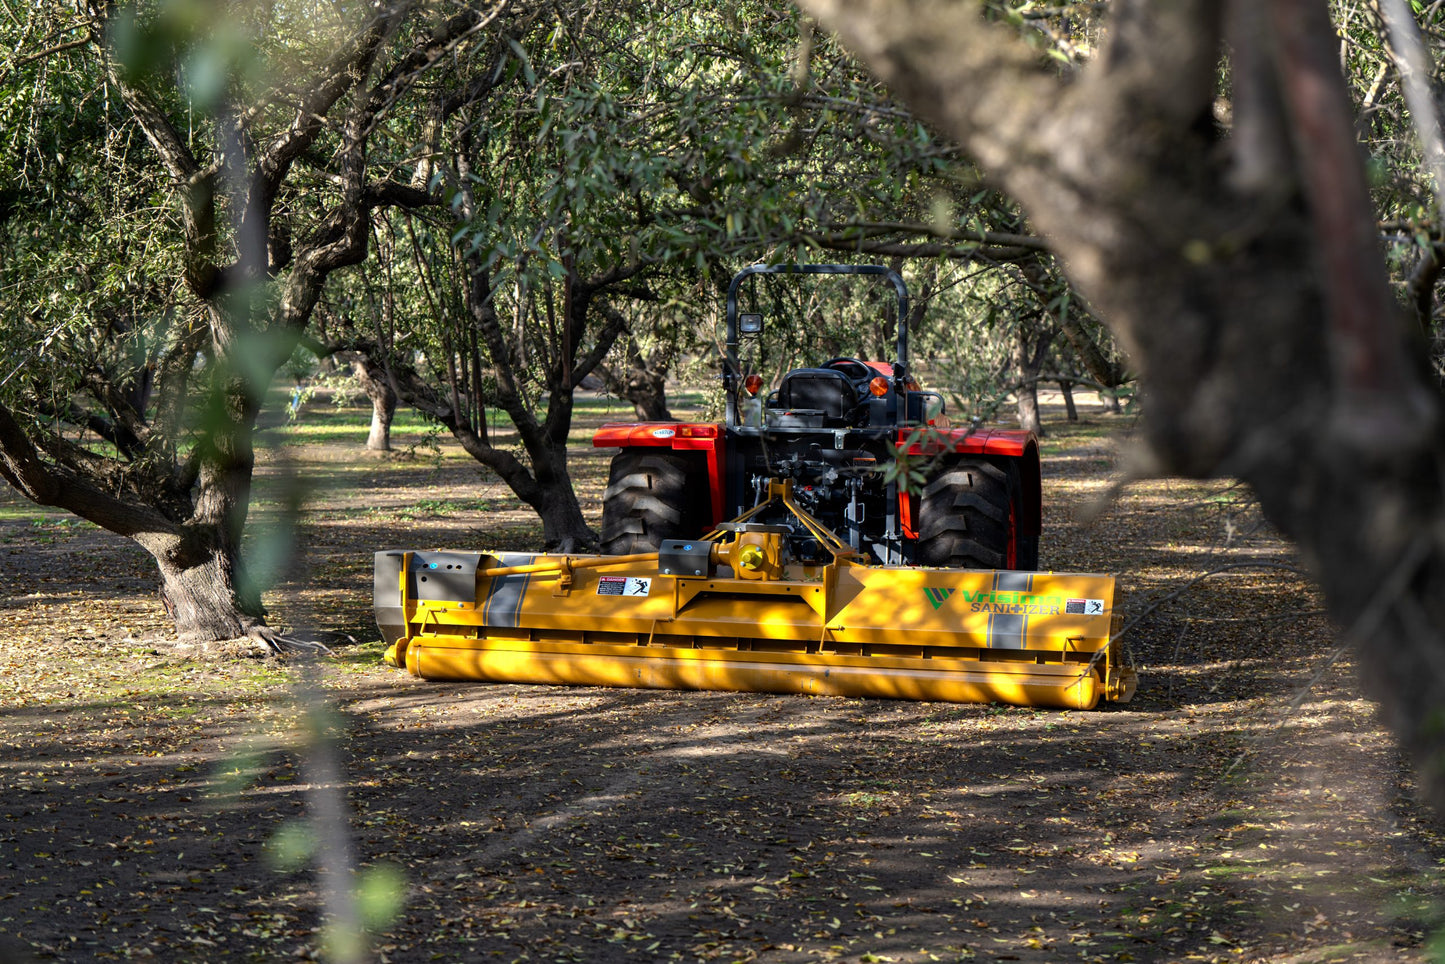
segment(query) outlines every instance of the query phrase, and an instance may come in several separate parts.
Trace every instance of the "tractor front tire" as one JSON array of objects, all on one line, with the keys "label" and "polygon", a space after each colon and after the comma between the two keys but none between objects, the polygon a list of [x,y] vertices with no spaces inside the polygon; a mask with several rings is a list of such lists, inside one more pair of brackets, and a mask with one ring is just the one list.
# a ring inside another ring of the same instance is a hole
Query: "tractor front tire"
[{"label": "tractor front tire", "polygon": [[701,507],[708,504],[708,492],[695,490],[701,479],[692,459],[672,452],[653,449],[625,449],[612,459],[608,486],[604,494],[601,545],[603,554],[616,555],[656,551],[663,539],[693,537],[702,534]]},{"label": "tractor front tire", "polygon": [[917,558],[922,565],[974,569],[1014,569],[1028,560],[1020,559],[1020,550],[1027,551],[1028,547],[1019,545],[1015,508],[1018,502],[1019,482],[1015,473],[995,463],[980,459],[958,459],[945,464],[941,472],[925,485],[919,503]]}]

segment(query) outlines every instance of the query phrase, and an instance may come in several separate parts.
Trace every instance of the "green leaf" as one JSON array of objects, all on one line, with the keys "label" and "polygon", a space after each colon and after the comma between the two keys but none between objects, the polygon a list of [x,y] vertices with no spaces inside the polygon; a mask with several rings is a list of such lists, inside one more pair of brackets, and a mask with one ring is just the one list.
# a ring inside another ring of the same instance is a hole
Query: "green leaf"
[{"label": "green leaf", "polygon": [[538,81],[529,56],[526,51],[516,39],[508,36],[507,43],[520,64],[526,82],[529,87],[535,87]]}]

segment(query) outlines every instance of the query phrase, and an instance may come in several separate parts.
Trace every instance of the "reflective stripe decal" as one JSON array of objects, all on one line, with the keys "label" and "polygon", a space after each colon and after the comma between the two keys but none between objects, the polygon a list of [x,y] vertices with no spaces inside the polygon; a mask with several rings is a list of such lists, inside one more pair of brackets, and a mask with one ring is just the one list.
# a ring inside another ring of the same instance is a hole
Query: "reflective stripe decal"
[{"label": "reflective stripe decal", "polygon": [[[990,648],[1005,649],[1024,649],[1027,631],[1028,615],[1022,614],[993,613],[989,619],[988,637]],[[994,592],[1028,592],[1032,589],[1033,574],[1028,572],[998,571],[995,575]]]},{"label": "reflective stripe decal", "polygon": [[[515,628],[519,626],[522,601],[531,579],[531,574],[515,574],[491,579],[482,615],[484,625],[497,628]],[[534,557],[530,554],[503,554],[497,559],[501,567],[524,565],[532,562]]]},{"label": "reflective stripe decal", "polygon": [[989,618],[988,636],[990,648],[1001,649],[1023,649],[1028,617],[1024,615],[1004,614],[992,614]]},{"label": "reflective stripe decal", "polygon": [[995,578],[994,591],[1004,592],[1005,591],[1026,592],[1031,590],[1034,574],[1030,572],[1008,571],[997,571]]}]

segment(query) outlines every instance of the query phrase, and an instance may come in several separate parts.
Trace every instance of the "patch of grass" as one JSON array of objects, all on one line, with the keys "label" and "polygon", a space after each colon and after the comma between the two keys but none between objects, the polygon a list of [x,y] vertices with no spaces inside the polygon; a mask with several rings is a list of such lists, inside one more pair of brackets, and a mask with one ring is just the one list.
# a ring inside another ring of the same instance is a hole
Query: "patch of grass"
[{"label": "patch of grass", "polygon": [[1267,857],[1257,860],[1242,860],[1232,863],[1221,863],[1217,865],[1204,868],[1203,873],[1211,879],[1258,875],[1262,871],[1262,865],[1269,863]]},{"label": "patch of grass", "polygon": [[388,670],[382,663],[386,648],[386,644],[382,639],[371,641],[335,650],[335,657],[327,664],[336,667],[339,671],[353,675],[368,674]]},{"label": "patch of grass", "polygon": [[[359,448],[364,446],[370,428],[371,408],[353,405],[337,406],[321,403],[315,403],[305,407],[296,419],[276,426],[270,430],[283,444],[354,444]],[[437,429],[435,424],[410,408],[398,408],[392,426],[393,445],[413,436],[425,436]],[[513,430],[510,422],[502,412],[489,413],[490,426],[499,431]]]},{"label": "patch of grass", "polygon": [[634,414],[633,406],[624,400],[603,395],[579,396],[574,397],[573,409],[575,418],[599,418],[609,421],[629,420]]},{"label": "patch of grass", "polygon": [[894,791],[855,791],[842,795],[841,802],[846,806],[871,809],[887,806],[893,803],[896,796]]},{"label": "patch of grass", "polygon": [[[1287,819],[1292,815],[1289,811],[1266,807],[1246,806],[1221,809],[1217,815],[1222,818],[1237,818],[1256,824],[1272,821]],[[1253,785],[1262,782],[1257,778],[1246,775],[1246,784]]]},{"label": "patch of grass", "polygon": [[487,501],[432,499],[422,499],[412,503],[411,511],[431,515],[444,515],[463,512],[486,511],[491,507]]},{"label": "patch of grass", "polygon": [[328,518],[359,518],[380,521],[402,521],[409,522],[425,519],[444,519],[456,516],[474,516],[492,511],[495,507],[490,500],[421,499],[407,505],[387,508],[377,507],[365,507],[352,510],[332,511],[323,515]]},{"label": "patch of grass", "polygon": [[[17,522],[38,525],[52,521],[73,518],[60,510],[39,506],[22,499],[17,498],[9,504],[0,504],[0,522]],[[3,493],[8,502],[9,493]]]},{"label": "patch of grass", "polygon": [[31,526],[36,529],[63,532],[67,532],[86,527],[95,527],[89,521],[73,516],[58,516],[56,517],[39,518],[31,520]]},{"label": "patch of grass", "polygon": [[248,675],[246,682],[253,692],[270,692],[289,685],[291,680],[287,672],[278,667],[265,663],[259,663],[256,669]]},{"label": "patch of grass", "polygon": [[1078,422],[1050,422],[1047,426],[1048,434],[1040,440],[1040,454],[1045,459],[1061,455],[1084,442],[1095,441],[1105,443],[1117,438],[1128,423],[1120,416],[1101,416],[1094,419],[1082,420]]},{"label": "patch of grass", "polygon": [[[52,545],[66,541],[78,531],[98,529],[92,523],[74,516],[37,507],[28,510],[23,504],[12,509],[6,508],[0,509],[0,523],[11,522],[27,526],[29,531],[23,534],[24,538],[41,545]],[[14,533],[13,538],[21,538],[21,533]],[[8,536],[2,541],[9,542],[13,539]]]}]

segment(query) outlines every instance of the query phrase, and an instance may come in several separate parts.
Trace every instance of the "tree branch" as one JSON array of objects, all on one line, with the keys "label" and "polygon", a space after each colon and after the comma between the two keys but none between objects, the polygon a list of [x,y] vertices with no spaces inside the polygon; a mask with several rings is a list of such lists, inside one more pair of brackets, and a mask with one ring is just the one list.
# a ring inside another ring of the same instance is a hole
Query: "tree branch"
[{"label": "tree branch", "polygon": [[154,537],[160,535],[176,537],[180,527],[146,505],[120,499],[96,485],[82,474],[45,461],[8,407],[0,403],[0,476],[34,503],[62,508],[120,535],[154,543]]},{"label": "tree branch", "polygon": [[1273,20],[1285,100],[1298,141],[1296,150],[1320,252],[1320,277],[1327,293],[1328,347],[1335,381],[1340,390],[1332,414],[1337,428],[1365,447],[1390,452],[1434,432],[1433,405],[1418,390],[1398,309],[1392,297],[1373,222],[1358,215],[1372,210],[1364,169],[1350,116],[1337,108],[1348,96],[1337,62],[1336,38],[1324,6],[1307,0],[1276,0]]},{"label": "tree branch", "polygon": [[929,259],[943,257],[957,261],[984,260],[990,262],[1009,262],[1035,257],[1040,249],[1035,247],[1009,247],[985,248],[975,244],[963,244],[912,242],[889,242],[851,238],[845,235],[826,235],[803,233],[799,237],[803,242],[823,249],[873,255],[882,257],[921,258]]},{"label": "tree branch", "polygon": [[323,128],[327,115],[345,93],[353,89],[375,59],[381,46],[411,9],[405,3],[384,8],[374,15],[348,46],[334,53],[317,75],[312,87],[303,95],[289,126],[273,138],[256,160],[256,174],[260,188],[267,197],[273,197],[296,159],[310,147]]},{"label": "tree branch", "polygon": [[119,90],[122,99],[180,191],[183,227],[185,237],[183,274],[188,288],[198,297],[204,300],[213,296],[221,283],[221,273],[216,258],[216,179],[219,171],[215,164],[202,168],[179,133],[149,94],[124,80],[111,57],[105,51],[105,67],[109,80]]},{"label": "tree branch", "polygon": [[989,246],[1007,249],[1025,249],[1033,251],[1047,252],[1051,250],[1046,240],[1035,236],[1015,233],[958,229],[944,229],[930,225],[902,222],[864,222],[848,221],[827,223],[820,225],[823,231],[839,236],[844,236],[851,232],[861,237],[868,237],[884,234],[929,235],[943,240]]}]

